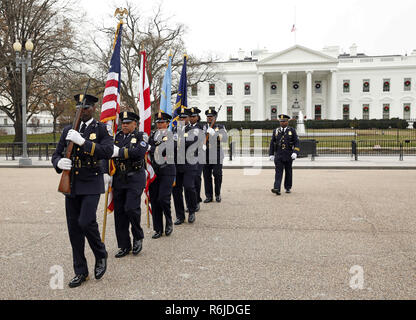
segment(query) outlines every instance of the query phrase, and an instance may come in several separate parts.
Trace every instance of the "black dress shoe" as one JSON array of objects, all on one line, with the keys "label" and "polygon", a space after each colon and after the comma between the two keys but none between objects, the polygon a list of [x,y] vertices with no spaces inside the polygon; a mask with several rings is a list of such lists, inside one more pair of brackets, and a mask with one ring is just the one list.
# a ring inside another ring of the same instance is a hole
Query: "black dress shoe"
[{"label": "black dress shoe", "polygon": [[290,189],[286,189],[286,193],[289,194],[291,193],[291,190]]},{"label": "black dress shoe", "polygon": [[129,254],[131,250],[131,249],[122,248],[122,250],[121,248],[115,256],[115,258],[121,258]]},{"label": "black dress shoe", "polygon": [[189,215],[188,219],[188,223],[192,223],[191,224],[195,222],[195,213],[193,213]]},{"label": "black dress shoe", "polygon": [[200,205],[198,202],[197,205],[195,212],[199,212],[200,210]]},{"label": "black dress shoe", "polygon": [[106,271],[107,265],[107,255],[105,258],[97,259],[95,265],[95,279],[99,280],[100,279],[103,277]]},{"label": "black dress shoe", "polygon": [[88,280],[89,280],[88,274],[78,274],[80,275],[76,275],[68,284],[70,288],[74,288],[79,286],[84,282]]},{"label": "black dress shoe", "polygon": [[177,220],[174,222],[174,225],[180,225],[184,223],[184,220],[179,219],[175,219]]},{"label": "black dress shoe", "polygon": [[168,224],[166,225],[165,234],[166,236],[170,236],[172,234],[173,230],[172,224]]},{"label": "black dress shoe", "polygon": [[216,202],[220,203],[221,201],[222,200],[220,195],[219,195],[217,196],[216,197]]},{"label": "black dress shoe", "polygon": [[271,192],[276,194],[277,195],[281,195],[281,194],[280,190],[276,189],[272,189]]},{"label": "black dress shoe", "polygon": [[213,199],[211,198],[206,198],[208,199],[204,200],[204,203],[208,203],[213,202]]},{"label": "black dress shoe", "polygon": [[158,239],[162,237],[162,232],[161,231],[157,231],[157,233],[156,231],[152,237],[152,239]]},{"label": "black dress shoe", "polygon": [[138,255],[142,250],[142,244],[143,240],[141,239],[139,240],[134,240],[133,243],[133,252],[132,250],[133,255]]}]

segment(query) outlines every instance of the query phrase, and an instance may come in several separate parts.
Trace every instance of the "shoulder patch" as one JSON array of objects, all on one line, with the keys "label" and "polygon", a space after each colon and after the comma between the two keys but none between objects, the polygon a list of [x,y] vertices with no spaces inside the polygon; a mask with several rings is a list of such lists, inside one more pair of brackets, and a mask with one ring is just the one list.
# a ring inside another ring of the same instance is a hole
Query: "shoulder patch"
[{"label": "shoulder patch", "polygon": [[145,148],[147,145],[148,144],[144,141],[143,140],[140,144],[141,146]]},{"label": "shoulder patch", "polygon": [[149,137],[147,134],[148,133],[143,133],[142,138],[144,142],[148,143]]}]

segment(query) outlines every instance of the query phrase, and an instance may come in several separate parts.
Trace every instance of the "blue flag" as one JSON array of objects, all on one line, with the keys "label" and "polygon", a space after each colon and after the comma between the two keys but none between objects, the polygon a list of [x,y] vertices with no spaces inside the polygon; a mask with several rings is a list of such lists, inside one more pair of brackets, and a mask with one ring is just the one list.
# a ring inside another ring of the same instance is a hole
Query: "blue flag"
[{"label": "blue flag", "polygon": [[184,58],[184,62],[183,66],[179,85],[177,98],[176,103],[173,110],[172,121],[172,127],[176,127],[180,112],[182,107],[187,108],[187,71],[186,73],[187,65],[187,57],[185,54]]},{"label": "blue flag", "polygon": [[160,109],[161,111],[170,115],[172,115],[171,99],[171,95],[172,73],[172,66],[171,68],[172,57],[173,56],[169,55],[169,60],[167,70],[166,70],[163,82],[161,94]]}]

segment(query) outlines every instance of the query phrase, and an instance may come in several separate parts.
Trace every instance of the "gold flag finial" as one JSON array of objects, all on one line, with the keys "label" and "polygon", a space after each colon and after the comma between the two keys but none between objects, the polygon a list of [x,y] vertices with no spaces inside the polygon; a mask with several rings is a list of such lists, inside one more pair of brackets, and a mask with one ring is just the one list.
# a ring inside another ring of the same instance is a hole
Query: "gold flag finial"
[{"label": "gold flag finial", "polygon": [[118,20],[122,21],[125,17],[126,16],[128,15],[128,10],[125,8],[118,8],[115,10],[114,17],[117,17]]}]

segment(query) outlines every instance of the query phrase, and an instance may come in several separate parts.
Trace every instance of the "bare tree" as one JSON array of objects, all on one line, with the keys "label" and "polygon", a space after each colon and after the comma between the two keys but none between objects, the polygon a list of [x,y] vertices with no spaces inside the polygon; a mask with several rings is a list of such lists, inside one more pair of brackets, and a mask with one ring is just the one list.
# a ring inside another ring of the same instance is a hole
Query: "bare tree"
[{"label": "bare tree", "polygon": [[[140,16],[138,7],[132,2],[126,1],[125,6],[129,13],[123,27],[123,32],[121,56],[122,69],[121,92],[122,103],[137,112],[138,85],[140,60],[140,52],[144,50],[147,56],[147,62],[146,66],[151,92],[154,98],[152,105],[153,113],[159,109],[161,90],[165,71],[167,67],[169,53],[172,55],[172,98],[177,92],[176,88],[179,84],[180,74],[186,49],[183,39],[187,28],[182,24],[172,22],[172,18],[165,15],[160,4],[151,17]],[[204,82],[215,81],[217,76],[212,65],[212,58],[203,60],[189,54],[187,75],[189,86]],[[92,59],[100,71],[98,75],[105,82],[105,76],[108,71],[114,37],[114,28],[99,28],[99,31],[105,34],[107,41],[105,49],[99,41],[92,40],[96,49]]]},{"label": "bare tree", "polygon": [[15,142],[22,142],[22,116],[21,93],[21,74],[15,69],[15,54],[12,49],[13,43],[18,39],[24,47],[25,43],[29,38],[33,41],[34,47],[32,58],[32,70],[27,76],[27,91],[28,111],[27,120],[40,111],[51,92],[47,90],[48,84],[46,80],[48,75],[71,72],[74,64],[83,63],[81,41],[78,41],[74,21],[79,19],[75,10],[76,4],[71,0],[0,0],[0,55],[1,59],[0,68],[0,110],[6,113],[14,123],[15,133]]}]

